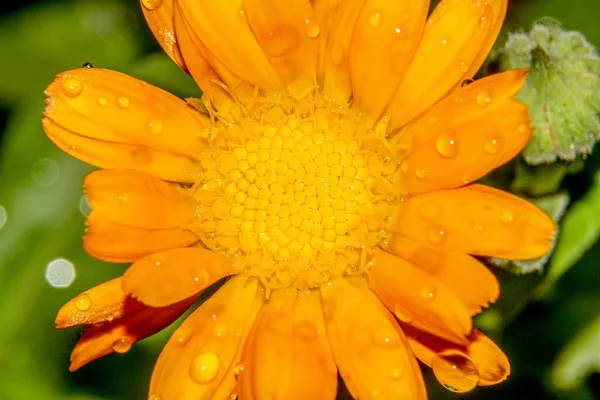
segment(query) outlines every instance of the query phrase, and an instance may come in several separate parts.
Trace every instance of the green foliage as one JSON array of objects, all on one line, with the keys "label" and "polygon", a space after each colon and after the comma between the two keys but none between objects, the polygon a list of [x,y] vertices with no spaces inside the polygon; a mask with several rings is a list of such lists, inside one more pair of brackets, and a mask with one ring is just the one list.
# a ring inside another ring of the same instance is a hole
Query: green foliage
[{"label": "green foliage", "polygon": [[534,136],[521,155],[530,164],[552,163],[558,159],[571,161],[582,155],[591,153],[593,146],[600,138],[600,123],[597,118],[600,111],[600,59],[596,50],[579,32],[563,30],[560,26],[536,24],[529,33],[511,33],[499,59],[505,69],[516,68],[532,68],[526,84],[517,97],[529,106],[532,122],[535,127]]}]

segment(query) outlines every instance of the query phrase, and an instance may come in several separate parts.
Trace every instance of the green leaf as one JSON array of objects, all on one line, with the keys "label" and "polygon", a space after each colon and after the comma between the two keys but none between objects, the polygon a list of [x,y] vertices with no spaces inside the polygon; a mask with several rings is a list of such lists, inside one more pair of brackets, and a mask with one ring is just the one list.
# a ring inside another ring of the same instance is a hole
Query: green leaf
[{"label": "green leaf", "polygon": [[[541,270],[548,260],[554,250],[552,249],[543,256],[539,258],[531,260],[508,260],[496,258],[491,258],[489,261],[493,264],[515,274],[525,274]],[[565,192],[535,199],[526,199],[530,202],[537,206],[549,216],[557,225],[562,217],[569,203],[569,196]]]},{"label": "green leaf", "polygon": [[538,295],[544,295],[559,278],[578,262],[581,257],[585,254],[600,237],[600,172],[595,175],[595,182],[591,189],[583,198],[574,203],[564,219],[561,227],[554,254],[550,264],[544,281],[538,290]]},{"label": "green leaf", "polygon": [[34,95],[41,97],[43,89],[51,82],[55,74],[62,71],[81,67],[84,62],[92,62],[96,67],[122,69],[138,57],[140,52],[140,37],[135,29],[138,13],[134,13],[122,2],[115,0],[99,1],[87,1],[49,2],[41,6],[26,8],[3,19],[0,24],[0,54],[4,54],[0,67],[0,103],[9,104]]},{"label": "green leaf", "polygon": [[555,362],[552,371],[552,381],[555,386],[562,390],[571,389],[579,385],[585,377],[594,372],[600,372],[600,314],[587,327],[583,329],[561,353]]}]

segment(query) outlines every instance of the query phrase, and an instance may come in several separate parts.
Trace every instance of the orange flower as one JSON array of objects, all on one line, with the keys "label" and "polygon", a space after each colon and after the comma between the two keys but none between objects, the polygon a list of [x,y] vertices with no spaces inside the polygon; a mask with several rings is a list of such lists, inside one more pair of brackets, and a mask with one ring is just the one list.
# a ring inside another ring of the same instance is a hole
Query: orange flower
[{"label": "orange flower", "polygon": [[429,0],[291,0],[142,0],[143,13],[164,50],[197,81],[204,93],[202,100],[185,102],[157,88],[116,72],[86,67],[62,73],[48,88],[44,127],[51,140],[73,156],[103,169],[87,176],[85,186],[92,208],[83,245],[91,255],[108,261],[133,263],[122,277],[93,288],[66,304],[57,315],[58,328],[90,324],[72,352],[72,371],[107,353],[127,351],[133,343],[174,322],[209,285],[228,277],[224,285],[179,326],[160,356],[151,381],[150,399],[334,399],[338,370],[352,394],[359,399],[426,399],[426,393],[415,357],[432,368],[440,382],[453,392],[504,381],[510,368],[502,351],[472,326],[472,317],[499,296],[497,279],[472,255],[519,259],[537,258],[549,250],[555,226],[543,212],[515,196],[472,182],[517,155],[531,136],[527,107],[512,99],[524,83],[525,71],[509,71],[462,86],[479,68],[495,40],[506,12],[506,0],[443,0],[427,20]]}]

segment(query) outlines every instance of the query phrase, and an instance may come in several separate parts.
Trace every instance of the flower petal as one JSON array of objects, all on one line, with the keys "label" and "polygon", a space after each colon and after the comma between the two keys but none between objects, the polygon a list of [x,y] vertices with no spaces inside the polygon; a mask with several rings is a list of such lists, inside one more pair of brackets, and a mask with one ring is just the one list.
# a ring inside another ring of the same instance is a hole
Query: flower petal
[{"label": "flower petal", "polygon": [[179,48],[174,28],[174,0],[140,0],[142,10],[147,23],[155,37],[163,49],[173,61],[177,63],[182,69],[186,70],[186,66]]},{"label": "flower petal", "polygon": [[130,142],[175,155],[183,156],[192,160],[196,159],[208,143],[204,135],[209,123],[207,117],[203,116],[180,99],[161,89],[121,73],[114,71],[97,68],[81,68],[60,73],[55,80],[45,91],[46,95],[60,100],[73,110],[69,115],[76,120],[71,121],[60,114],[61,108],[54,109],[51,101],[45,110],[45,115],[64,128],[85,136],[85,132],[79,131],[79,118],[85,118],[94,124],[99,125]]},{"label": "flower petal", "polygon": [[158,252],[176,248],[188,247],[199,241],[198,237],[189,230],[182,228],[160,229],[151,229],[134,227],[127,225],[116,223],[92,210],[88,217],[86,234],[83,239],[84,248],[88,254],[96,258],[106,261],[120,263],[134,262],[144,257]]},{"label": "flower petal", "polygon": [[[348,60],[349,49],[356,20],[366,0],[347,0],[343,1],[327,0],[315,0],[315,8],[321,24],[328,28],[326,47],[322,54],[319,64],[323,77],[323,91],[342,104],[352,97],[352,90]],[[327,19],[327,23],[321,22]]]},{"label": "flower petal", "polygon": [[244,9],[249,24],[257,40],[281,79],[287,86],[292,95],[299,98],[303,97],[316,87],[316,71],[320,29],[309,0],[291,0],[284,2],[273,0],[244,0]]},{"label": "flower petal", "polygon": [[461,346],[448,342],[429,334],[419,331],[412,327],[402,324],[402,328],[405,332],[409,343],[414,353],[419,360],[425,364],[431,367],[437,358],[446,354],[458,354],[471,361],[476,366],[479,377],[478,386],[485,386],[493,385],[505,380],[510,373],[510,365],[506,356],[499,347],[495,344],[486,336],[475,328],[469,337],[469,343],[465,346]]},{"label": "flower petal", "polygon": [[58,329],[63,329],[75,326],[84,325],[89,325],[121,318],[125,315],[130,315],[146,307],[123,292],[121,286],[122,278],[119,277],[101,284],[82,293],[61,307],[57,315],[55,322]]},{"label": "flower petal", "polygon": [[100,168],[126,168],[144,171],[159,178],[176,182],[192,182],[197,179],[201,171],[200,163],[181,156],[174,155],[154,150],[140,145],[116,143],[93,139],[76,134],[64,128],[45,117],[42,122],[44,129],[50,140],[65,152],[82,161]]},{"label": "flower petal", "polygon": [[405,158],[412,154],[412,151],[431,139],[446,131],[482,118],[494,111],[498,107],[503,105],[519,92],[526,80],[527,68],[517,70],[511,70],[486,77],[463,87],[456,88],[445,97],[397,134],[391,139],[391,145],[397,149],[397,155],[401,158]]},{"label": "flower petal", "polygon": [[479,60],[478,56],[483,46],[487,44],[496,27],[488,22],[499,18],[496,8],[487,2],[478,2],[459,0],[443,0],[436,8],[427,22],[424,34],[411,64],[388,109],[392,113],[388,129],[391,133],[403,126],[438,101],[465,77],[474,61]]},{"label": "flower petal", "polygon": [[164,308],[157,308],[145,307],[134,312],[125,314],[120,319],[98,325],[93,325],[87,328],[73,349],[70,360],[70,371],[74,371],[94,360],[114,352],[124,353],[129,350],[132,344],[151,335],[160,331],[172,323],[183,314],[197,298],[193,297]]},{"label": "flower petal", "polygon": [[537,207],[518,197],[494,188],[474,184],[460,188],[417,195],[398,205],[394,212],[389,229],[403,236],[451,250],[476,255],[498,257],[508,259],[533,259],[541,256],[549,250],[555,234],[555,228],[551,219]]},{"label": "flower petal", "polygon": [[125,273],[123,277],[123,290],[144,304],[154,307],[164,307],[194,295],[200,292],[220,279],[235,273],[234,265],[224,256],[207,249],[193,247],[191,248],[173,249],[158,253],[142,259],[133,264]]},{"label": "flower petal", "polygon": [[353,92],[353,104],[364,113],[372,117],[377,118],[381,116],[406,73],[422,36],[429,7],[429,0],[374,0],[366,3],[362,9],[355,25],[354,32],[350,46],[349,61]]},{"label": "flower petal", "polygon": [[242,355],[243,369],[239,377],[238,394],[243,399],[301,400],[308,399],[320,400],[335,399],[337,383],[337,371],[324,328],[320,292],[315,290],[303,291],[288,288],[274,291],[260,312],[245,344]]},{"label": "flower petal", "polygon": [[530,139],[532,130],[527,107],[518,101],[511,100],[481,118],[445,131],[416,148],[403,162],[399,180],[401,193],[408,195],[462,186],[478,179],[514,158],[525,146]]},{"label": "flower petal", "polygon": [[468,255],[421,242],[402,236],[397,235],[391,239],[390,251],[401,258],[433,275],[451,289],[464,304],[471,316],[480,313],[482,308],[495,301],[499,295],[499,284],[496,278],[485,265]]},{"label": "flower petal", "polygon": [[[193,399],[202,400],[227,398],[234,392],[236,384],[236,373],[241,368],[237,363],[241,354],[242,345],[264,300],[264,290],[258,290],[258,281],[237,276],[230,280],[215,294],[190,315],[176,331],[163,349],[155,366],[150,385],[150,393],[165,399]],[[215,391],[221,392],[223,396],[216,396]]]},{"label": "flower petal", "polygon": [[88,174],[84,181],[84,187],[87,193],[88,200],[93,210],[115,222],[136,227],[154,229],[161,229],[178,228],[189,224],[195,221],[197,217],[196,205],[187,190],[176,185],[161,180],[149,174],[134,170],[99,170]]},{"label": "flower petal", "polygon": [[184,18],[193,32],[202,42],[211,54],[221,63],[242,80],[270,92],[279,92],[283,91],[283,85],[275,69],[271,64],[249,26],[245,13],[243,0],[204,1],[186,0],[177,0]]},{"label": "flower petal", "polygon": [[331,280],[329,284],[321,287],[325,322],[331,347],[341,375],[352,395],[363,400],[405,398],[420,400],[426,399],[426,393],[420,370],[413,355],[408,349],[406,339],[393,317],[381,304],[374,295],[368,295],[368,288],[358,288],[366,286],[363,278],[339,278]]},{"label": "flower petal", "polygon": [[402,259],[384,251],[378,251],[371,262],[372,266],[368,273],[370,287],[387,307],[401,320],[423,330],[457,343],[466,343],[466,338],[472,328],[471,318],[464,304],[446,285],[431,274],[413,265]]}]

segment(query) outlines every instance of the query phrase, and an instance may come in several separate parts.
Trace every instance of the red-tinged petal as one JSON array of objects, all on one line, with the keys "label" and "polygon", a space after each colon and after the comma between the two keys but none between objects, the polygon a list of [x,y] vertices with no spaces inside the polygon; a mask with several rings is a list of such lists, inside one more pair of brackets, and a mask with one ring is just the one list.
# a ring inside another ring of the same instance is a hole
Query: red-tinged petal
[{"label": "red-tinged petal", "polygon": [[240,398],[251,400],[269,399],[276,400],[335,400],[337,381],[337,371],[325,330],[319,290],[299,291],[293,288],[275,290],[260,312],[245,344],[242,359],[244,368],[239,377],[238,394]]},{"label": "red-tinged petal", "polygon": [[542,256],[550,249],[555,233],[554,223],[545,213],[525,200],[497,189],[476,184],[460,188],[416,195],[397,205],[390,223],[389,229],[403,236],[425,243],[429,243],[442,248],[475,255],[498,257],[508,259],[532,259]]},{"label": "red-tinged petal", "polygon": [[401,164],[399,180],[401,194],[410,195],[444,189],[459,187],[478,179],[511,160],[524,148],[531,136],[532,128],[529,123],[528,108],[523,104],[514,100],[510,100],[482,118],[443,132],[417,147]]},{"label": "red-tinged petal", "polygon": [[321,72],[324,92],[329,94],[341,104],[351,99],[352,89],[348,58],[351,40],[357,18],[366,0],[348,0],[344,1],[328,0],[315,0],[315,8],[320,24],[328,28],[326,43],[322,44],[321,51],[322,55],[319,64]]},{"label": "red-tinged petal", "polygon": [[300,98],[313,91],[316,86],[316,73],[320,28],[309,0],[291,0],[284,2],[273,0],[244,0],[244,10],[250,27],[270,62],[293,96]]},{"label": "red-tinged petal", "polygon": [[486,21],[495,20],[498,10],[487,2],[476,2],[460,0],[442,0],[427,22],[424,34],[418,48],[405,76],[390,104],[388,110],[391,114],[390,124],[388,128],[391,133],[397,130],[437,102],[465,77],[474,61],[479,60],[478,55],[493,33],[494,26]]},{"label": "red-tinged petal", "polygon": [[123,290],[144,304],[154,307],[164,307],[194,295],[200,292],[217,281],[236,272],[232,263],[226,257],[208,249],[192,247],[190,248],[174,249],[155,254],[137,261],[127,270],[123,277]]},{"label": "red-tinged petal", "polygon": [[450,288],[463,303],[471,316],[479,313],[485,307],[496,300],[499,294],[499,283],[495,277],[488,268],[474,258],[468,255],[414,240],[403,236],[396,235],[391,241],[389,250],[394,254],[404,259],[414,265],[430,273]]},{"label": "red-tinged petal", "polygon": [[255,318],[264,301],[264,290],[258,290],[258,280],[236,276],[230,280],[215,294],[186,319],[173,335],[162,351],[155,367],[150,385],[150,394],[165,399],[195,399],[200,400],[229,399],[231,394],[235,391],[237,376],[242,366],[238,363],[242,350],[242,346]]},{"label": "red-tinged petal", "polygon": [[86,132],[78,130],[82,126],[78,119],[84,118],[95,124],[107,129],[130,142],[145,146],[163,152],[186,157],[193,161],[208,145],[205,135],[209,125],[208,119],[177,97],[159,88],[119,72],[97,68],[81,68],[60,73],[44,93],[49,97],[58,99],[73,110],[69,118],[60,114],[62,107],[54,109],[51,101],[45,110],[45,115],[50,119],[64,128],[75,133],[86,136]]},{"label": "red-tinged petal", "polygon": [[350,46],[349,62],[353,93],[353,105],[366,114],[374,118],[379,118],[384,111],[407,71],[422,36],[429,7],[429,0],[375,0],[367,2],[361,11],[356,23]]},{"label": "red-tinged petal", "polygon": [[43,127],[50,140],[65,152],[82,161],[100,168],[125,168],[143,171],[165,180],[177,182],[192,182],[197,179],[201,171],[200,163],[181,156],[174,155],[151,149],[140,145],[109,142],[89,138],[65,129],[47,118],[43,118]]},{"label": "red-tinged petal", "polygon": [[124,293],[121,287],[122,278],[120,277],[101,284],[82,293],[61,307],[57,315],[55,322],[58,329],[63,329],[75,326],[84,325],[89,325],[122,318],[125,315],[130,315],[143,309],[144,305],[134,300]]},{"label": "red-tinged petal", "polygon": [[[263,49],[256,38],[249,25],[245,13],[243,0],[207,1],[179,0],[177,4],[181,7],[182,15],[195,35],[200,39],[206,48],[220,63],[228,68],[231,72],[242,80],[270,92],[281,92],[284,88],[276,70],[271,64]],[[283,42],[277,42],[281,35],[274,35],[274,43],[284,43],[287,37],[283,36]],[[211,66],[215,69],[215,64]]]},{"label": "red-tinged petal", "polygon": [[[402,328],[406,334],[409,343],[415,355],[420,361],[438,371],[436,375],[442,384],[450,385],[457,389],[464,385],[471,385],[476,382],[479,386],[489,386],[504,381],[510,373],[510,365],[506,356],[498,346],[480,331],[475,328],[469,337],[469,343],[465,346],[459,346],[424,332],[415,329],[402,323]],[[478,376],[474,377],[468,371],[474,364]],[[453,360],[456,368],[447,368]],[[450,372],[454,369],[454,374]]]},{"label": "red-tinged petal", "polygon": [[[331,347],[341,375],[352,395],[363,400],[407,398],[418,400],[425,400],[427,396],[418,364],[408,346],[408,342],[394,318],[383,306],[374,295],[370,296],[367,288],[361,289],[365,285],[364,278],[336,278],[321,288],[325,323]],[[351,281],[356,281],[356,286]]]},{"label": "red-tinged petal", "polygon": [[170,249],[188,247],[199,241],[198,237],[188,229],[181,228],[161,229],[152,229],[140,228],[117,223],[92,210],[88,217],[86,234],[83,239],[83,246],[87,253],[96,258],[106,261],[120,263],[134,262],[146,256]]},{"label": "red-tinged petal", "polygon": [[368,272],[369,286],[387,307],[401,320],[421,329],[456,343],[466,343],[466,337],[472,329],[472,323],[471,318],[464,304],[453,291],[433,275],[413,265],[402,259],[384,251],[378,251],[371,262],[372,266]]},{"label": "red-tinged petal", "polygon": [[128,313],[118,320],[88,327],[83,334],[72,351],[69,370],[74,371],[94,360],[114,352],[122,353],[128,351],[134,343],[160,331],[172,323],[183,314],[197,298],[193,297],[164,308],[157,308],[145,307],[132,313]]},{"label": "red-tinged petal", "polygon": [[174,24],[174,0],[140,0],[142,10],[147,23],[155,37],[163,49],[169,56],[174,61],[183,69],[187,70],[181,53],[175,33]]},{"label": "red-tinged petal", "polygon": [[188,191],[175,184],[169,183],[143,172],[134,170],[100,170],[88,174],[84,181],[84,185],[90,205],[95,212],[115,222],[140,228],[159,229],[179,228],[195,221],[197,217],[196,205]]}]

